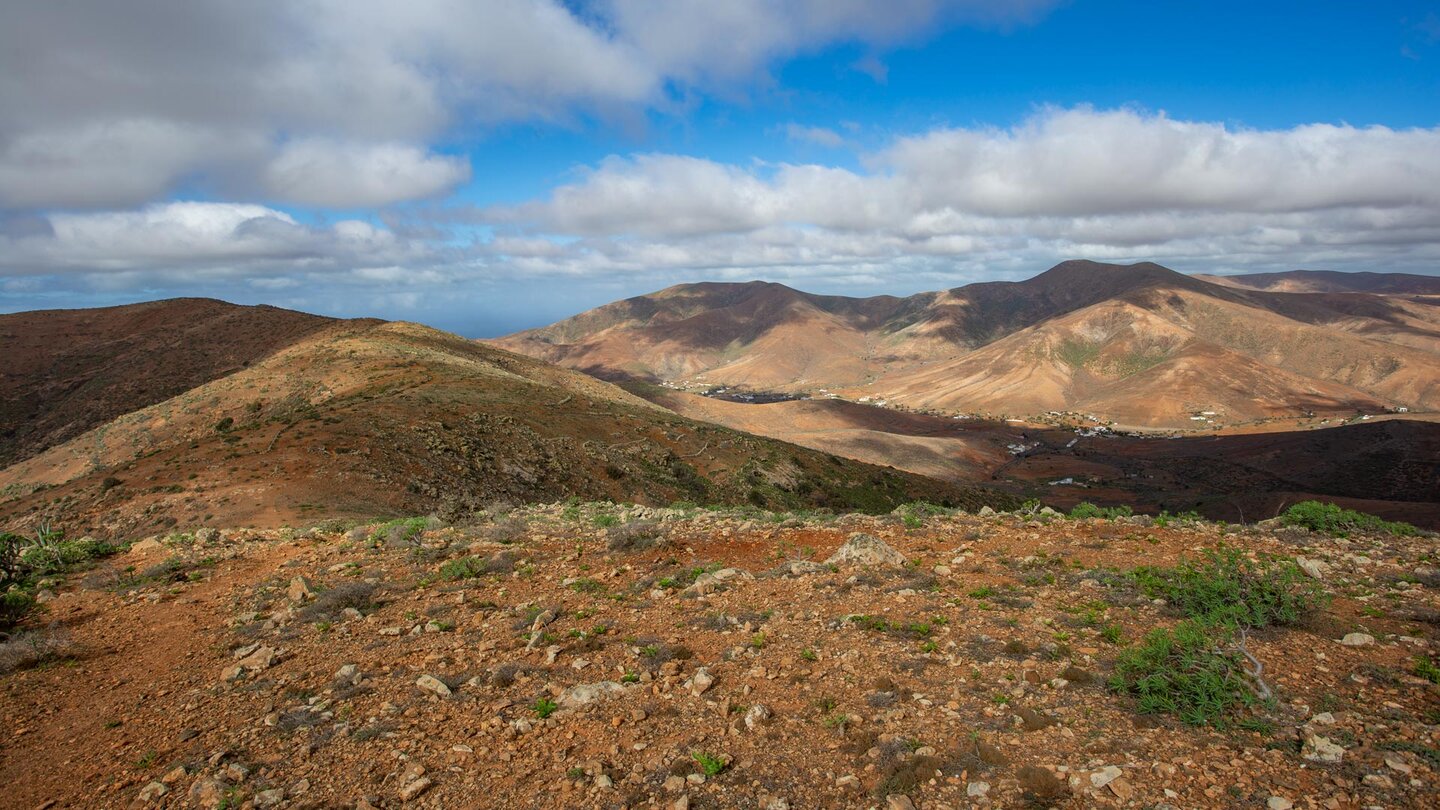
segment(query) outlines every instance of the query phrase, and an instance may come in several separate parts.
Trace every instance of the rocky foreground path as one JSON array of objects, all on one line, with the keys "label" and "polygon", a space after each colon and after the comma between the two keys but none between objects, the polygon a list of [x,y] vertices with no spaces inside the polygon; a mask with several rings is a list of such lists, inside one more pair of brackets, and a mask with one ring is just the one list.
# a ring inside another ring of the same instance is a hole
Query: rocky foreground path
[{"label": "rocky foreground path", "polygon": [[[483,516],[472,525],[437,528],[415,521],[278,532],[243,530],[154,538],[63,582],[31,625],[70,640],[64,657],[0,676],[0,805],[7,807],[411,807],[780,808],[1139,807],[1395,808],[1440,806],[1440,688],[1432,680],[1440,632],[1440,574],[1434,537],[1326,537],[1299,530],[1195,523],[1157,527],[1150,518],[1071,520],[1029,514],[813,517],[558,504]],[[1274,699],[1232,711],[1217,725],[1189,726],[1171,714],[1141,714],[1135,698],[1109,687],[1117,658],[1153,631],[1179,622],[1173,606],[1146,594],[1127,573],[1139,565],[1169,566],[1222,546],[1294,559],[1331,600],[1292,625],[1253,630],[1244,641]]]}]

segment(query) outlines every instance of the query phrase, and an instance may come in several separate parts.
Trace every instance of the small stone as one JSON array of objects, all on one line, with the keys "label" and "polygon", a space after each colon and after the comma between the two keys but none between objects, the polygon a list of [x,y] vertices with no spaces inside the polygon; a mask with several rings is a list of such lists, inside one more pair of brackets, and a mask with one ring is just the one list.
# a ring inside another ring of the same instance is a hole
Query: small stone
[{"label": "small stone", "polygon": [[254,800],[256,807],[272,807],[277,806],[283,802],[285,797],[284,790],[279,788],[273,788],[255,793]]},{"label": "small stone", "polygon": [[433,676],[428,674],[423,674],[416,680],[415,685],[421,689],[442,697],[447,697],[451,695],[452,691],[444,682]]},{"label": "small stone", "polygon": [[606,789],[610,789],[614,787],[614,783],[610,776],[602,773],[595,777],[594,783],[597,788]]},{"label": "small stone", "polygon": [[237,666],[246,671],[256,672],[265,670],[274,665],[280,657],[279,651],[269,646],[261,646],[237,662]]},{"label": "small stone", "polygon": [[916,810],[915,806],[908,796],[901,794],[891,794],[886,797],[886,810]]},{"label": "small stone", "polygon": [[1102,788],[1121,776],[1122,772],[1120,768],[1115,766],[1106,766],[1099,770],[1090,774],[1090,782],[1094,788]]},{"label": "small stone", "polygon": [[688,794],[685,794],[676,799],[671,805],[672,810],[689,810],[690,804],[690,799]]},{"label": "small stone", "polygon": [[987,505],[983,505],[977,513],[977,517],[991,517],[996,515],[997,513],[993,508]]},{"label": "small stone", "polygon": [[756,703],[749,708],[744,717],[744,724],[747,729],[753,731],[771,717],[771,712],[765,705]]},{"label": "small stone", "polygon": [[186,767],[182,765],[172,769],[162,776],[160,781],[168,785],[173,784],[185,778],[188,774]]},{"label": "small stone", "polygon": [[687,682],[687,686],[692,695],[697,696],[702,695],[712,687],[716,679],[711,675],[706,667],[699,667]]},{"label": "small stone", "polygon": [[1111,793],[1123,801],[1127,801],[1133,797],[1134,790],[1126,779],[1120,777],[1110,782],[1107,786]]},{"label": "small stone", "polygon": [[837,778],[835,782],[836,787],[842,789],[860,789],[862,785],[858,777],[851,775],[844,775]]},{"label": "small stone", "polygon": [[624,693],[624,686],[614,681],[603,681],[589,684],[581,684],[565,689],[556,700],[557,706],[562,709],[573,710],[582,708],[602,699]]},{"label": "small stone", "polygon": [[224,798],[225,785],[217,780],[213,779],[202,779],[196,781],[191,787],[189,794],[190,803],[205,810],[214,810],[219,807]]},{"label": "small stone", "polygon": [[1340,641],[1341,645],[1352,647],[1363,647],[1375,645],[1376,640],[1373,636],[1365,633],[1353,632],[1344,636]]},{"label": "small stone", "polygon": [[874,565],[896,567],[903,567],[907,561],[901,553],[877,537],[862,532],[851,535],[843,545],[826,561],[826,565]]},{"label": "small stone", "polygon": [[986,796],[991,788],[990,784],[982,781],[975,781],[967,784],[966,789],[966,795],[970,798],[978,798]]},{"label": "small stone", "polygon": [[141,540],[131,545],[129,551],[130,554],[137,555],[145,554],[154,551],[162,550],[163,544],[157,539],[152,537]]},{"label": "small stone", "polygon": [[1266,810],[1292,810],[1293,806],[1293,802],[1288,798],[1276,795],[1272,795],[1267,799]]},{"label": "small stone", "polygon": [[1325,763],[1339,763],[1343,757],[1345,749],[1324,736],[1316,735],[1310,735],[1304,742],[1302,750],[1302,757],[1309,761]]},{"label": "small stone", "polygon": [[430,778],[422,776],[404,785],[397,794],[402,801],[409,801],[419,796],[429,789],[433,784]]},{"label": "small stone", "polygon": [[292,602],[301,603],[313,600],[317,595],[311,582],[304,576],[295,576],[290,582],[287,591],[287,596]]},{"label": "small stone", "polygon": [[674,793],[684,790],[686,785],[686,781],[683,777],[676,775],[671,775],[665,779],[662,785],[662,789],[668,793]]},{"label": "small stone", "polygon": [[169,788],[160,782],[156,781],[150,781],[137,795],[137,800],[141,802],[148,803],[152,802],[165,795],[169,792]]},{"label": "small stone", "polygon": [[1296,557],[1296,565],[1308,576],[1319,581],[1325,579],[1328,572],[1329,566],[1323,562],[1303,557]]},{"label": "small stone", "polygon": [[1405,774],[1409,774],[1413,772],[1413,767],[1397,757],[1391,756],[1386,756],[1384,760],[1385,765],[1392,770]]}]

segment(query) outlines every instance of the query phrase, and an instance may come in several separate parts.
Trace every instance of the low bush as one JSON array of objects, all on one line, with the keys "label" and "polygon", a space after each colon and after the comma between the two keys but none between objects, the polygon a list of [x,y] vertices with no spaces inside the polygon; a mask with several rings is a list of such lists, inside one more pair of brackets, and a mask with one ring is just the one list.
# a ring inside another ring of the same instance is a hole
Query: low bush
[{"label": "low bush", "polygon": [[0,630],[8,629],[20,621],[34,605],[34,598],[29,592],[16,588],[0,593]]},{"label": "low bush", "polygon": [[20,621],[34,604],[33,591],[41,578],[67,572],[81,565],[117,553],[123,547],[89,538],[66,540],[62,531],[43,526],[38,529],[34,539],[11,533],[0,533],[0,630],[7,629]]},{"label": "low bush", "polygon": [[1335,504],[1315,501],[1304,501],[1291,506],[1278,517],[1283,525],[1300,527],[1324,534],[1343,537],[1355,532],[1381,532],[1399,536],[1415,536],[1418,532],[1415,526],[1402,522],[1387,521],[1377,516],[1343,508]]},{"label": "low bush", "polygon": [[513,571],[518,557],[514,552],[506,550],[487,556],[472,555],[446,562],[439,568],[439,573],[442,578],[453,581],[476,578],[488,574],[503,574]]},{"label": "low bush", "polygon": [[1202,561],[1186,561],[1172,568],[1145,567],[1134,570],[1130,576],[1148,596],[1166,599],[1187,617],[1172,629],[1157,629],[1119,656],[1110,686],[1116,691],[1136,697],[1140,713],[1171,713],[1190,725],[1227,726],[1230,711],[1271,701],[1272,694],[1262,676],[1263,666],[1245,648],[1248,629],[1293,624],[1308,616],[1326,597],[1317,584],[1305,578],[1292,560],[1274,558],[1252,561],[1237,549],[1223,547],[1207,553]]},{"label": "low bush", "polygon": [[1235,707],[1254,705],[1258,699],[1242,665],[1240,653],[1223,651],[1220,646],[1228,642],[1228,630],[1205,621],[1187,620],[1179,623],[1173,630],[1159,629],[1152,632],[1140,643],[1122,652],[1117,661],[1111,685],[1116,691],[1133,695],[1142,714],[1172,713],[1189,725],[1225,725],[1225,715]]},{"label": "low bush", "polygon": [[74,654],[76,647],[66,634],[54,629],[43,632],[28,632],[20,633],[6,641],[0,643],[0,675],[21,669],[29,668],[51,661],[65,658]]},{"label": "low bush", "polygon": [[1091,518],[1108,519],[1114,519],[1133,516],[1133,510],[1128,506],[1102,507],[1087,501],[1078,503],[1068,514],[1069,518],[1078,520]]},{"label": "low bush", "polygon": [[1274,558],[1252,562],[1239,549],[1222,547],[1207,553],[1202,561],[1186,561],[1172,568],[1144,567],[1136,569],[1130,575],[1150,598],[1163,598],[1189,618],[1252,628],[1295,623],[1324,600],[1318,584],[1305,577],[1293,560]]},{"label": "low bush", "polygon": [[662,525],[653,521],[633,521],[625,524],[607,529],[606,533],[608,549],[612,551],[640,551],[664,544],[665,534]]},{"label": "low bush", "polygon": [[419,539],[428,526],[428,519],[424,517],[407,518],[392,520],[382,524],[372,531],[370,539],[374,543],[383,543],[390,547],[395,547],[413,544]]},{"label": "low bush", "polygon": [[313,621],[324,618],[336,616],[349,607],[364,613],[374,608],[377,586],[363,581],[352,581],[342,583],[320,592],[313,602],[300,611],[301,618],[306,621]]}]

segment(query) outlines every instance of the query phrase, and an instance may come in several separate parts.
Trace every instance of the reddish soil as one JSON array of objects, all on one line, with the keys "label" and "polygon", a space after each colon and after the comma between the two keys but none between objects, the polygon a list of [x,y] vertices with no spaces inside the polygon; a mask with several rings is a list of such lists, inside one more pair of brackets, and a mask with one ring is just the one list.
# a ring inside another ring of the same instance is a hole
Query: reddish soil
[{"label": "reddish soil", "polygon": [[[537,507],[412,539],[384,526],[342,534],[231,531],[203,540],[177,536],[71,577],[32,625],[71,635],[74,657],[0,677],[0,770],[9,807],[80,807],[149,805],[332,807],[668,807],[684,795],[694,808],[879,806],[902,794],[923,810],[962,806],[1263,806],[1277,796],[1303,807],[1421,806],[1440,789],[1440,687],[1411,674],[1417,656],[1436,657],[1440,595],[1431,538],[1334,538],[1203,524],[1162,529],[1137,521],[1043,522],[1014,517],[934,517],[911,529],[896,518],[791,519],[594,506]],[[1121,647],[1177,619],[1110,573],[1143,562],[1163,566],[1224,543],[1258,554],[1300,554],[1327,565],[1322,583],[1337,599],[1300,626],[1255,633],[1248,643],[1279,699],[1248,725],[1221,732],[1136,713],[1133,701],[1102,686]],[[821,560],[857,530],[881,536],[914,564],[766,576],[790,560]],[[626,680],[609,697],[539,719],[531,707],[579,684]],[[693,598],[667,585],[697,566],[738,568],[750,573]],[[506,555],[498,573],[448,581],[440,566],[464,555]],[[1299,741],[1317,733],[1345,749],[1340,763],[1302,759]],[[280,653],[237,679],[224,670],[257,643]],[[558,615],[531,650],[530,617],[547,607]],[[617,537],[653,537],[651,548],[607,550]],[[700,778],[697,751],[726,764],[718,775]],[[1343,646],[1335,640],[1357,630],[1378,639],[1370,646]],[[715,680],[701,694],[687,685],[702,666]],[[847,621],[854,613],[883,617],[888,630]],[[426,674],[447,685],[446,697],[416,686]],[[320,599],[288,593],[301,575]]]}]

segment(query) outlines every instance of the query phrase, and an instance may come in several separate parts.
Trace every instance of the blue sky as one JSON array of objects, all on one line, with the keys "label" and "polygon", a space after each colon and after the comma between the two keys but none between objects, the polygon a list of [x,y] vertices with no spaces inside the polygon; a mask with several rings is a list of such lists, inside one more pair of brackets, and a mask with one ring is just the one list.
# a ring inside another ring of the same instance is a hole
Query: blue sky
[{"label": "blue sky", "polygon": [[0,73],[13,80],[0,83],[0,310],[101,305],[196,294],[339,315],[409,318],[478,337],[538,325],[607,301],[685,281],[767,279],[839,294],[907,293],[983,280],[1025,278],[1064,258],[1161,261],[1184,271],[1239,272],[1310,268],[1440,273],[1440,16],[1432,2],[1211,3],[748,0],[733,3],[517,0],[316,0],[308,4],[138,1],[118,11],[101,0],[60,5],[1,0]]}]

